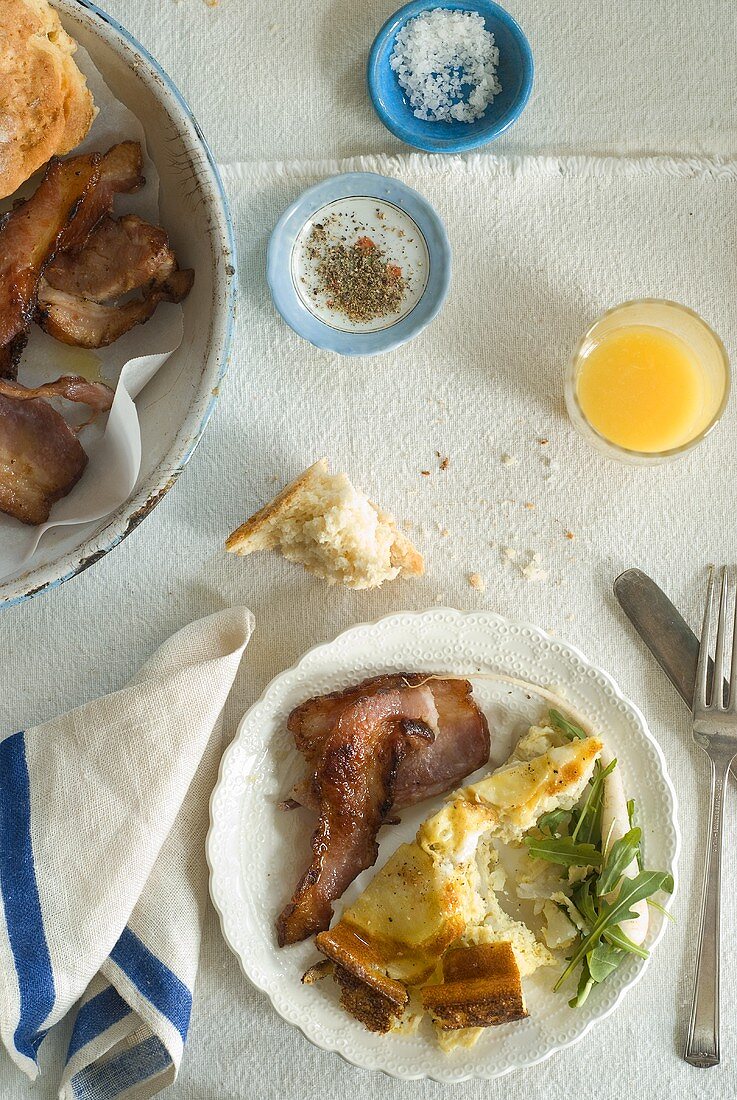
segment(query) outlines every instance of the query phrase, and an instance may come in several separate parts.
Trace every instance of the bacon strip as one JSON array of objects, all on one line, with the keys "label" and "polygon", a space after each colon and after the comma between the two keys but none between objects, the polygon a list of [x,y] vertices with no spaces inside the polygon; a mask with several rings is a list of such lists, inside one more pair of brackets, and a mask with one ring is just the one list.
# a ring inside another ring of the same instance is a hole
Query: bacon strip
[{"label": "bacon strip", "polygon": [[398,766],[410,743],[419,739],[429,743],[433,737],[431,726],[436,717],[432,694],[424,687],[385,691],[355,699],[342,709],[331,730],[319,747],[319,759],[310,761],[314,765],[313,786],[318,799],[320,818],[312,839],[312,860],[297,886],[292,898],[277,920],[278,941],[281,946],[299,941],[329,926],[333,903],[360,872],[374,863],[378,853],[376,835],[392,805]]},{"label": "bacon strip", "polygon": [[36,303],[37,285],[45,263],[58,246],[66,225],[99,178],[100,154],[93,154],[64,161],[52,161],[34,195],[11,211],[0,222],[0,378],[16,378],[17,364],[26,342]]},{"label": "bacon strip", "polygon": [[44,331],[65,344],[92,349],[107,346],[119,338],[136,325],[144,323],[152,316],[161,301],[179,303],[185,298],[193,285],[194,272],[190,270],[174,271],[165,281],[147,289],[142,296],[119,305],[98,303],[82,297],[52,288],[43,280],[39,289],[37,321]]},{"label": "bacon strip", "polygon": [[98,179],[95,186],[86,193],[59,241],[59,250],[72,250],[82,247],[90,234],[101,219],[112,212],[115,195],[119,193],[135,193],[146,183],[142,173],[142,151],[139,142],[126,141],[113,146],[100,158]]},{"label": "bacon strip", "polygon": [[[399,810],[454,788],[468,775],[489,761],[490,737],[486,720],[473,699],[471,684],[466,680],[429,680],[426,674],[403,673],[366,680],[352,690],[309,700],[290,715],[289,728],[300,751],[315,754],[339,712],[350,700],[382,690],[426,683],[433,696],[438,716],[433,743],[410,746],[398,768],[394,797],[393,810]],[[317,811],[318,801],[309,775],[293,787],[285,809],[302,805]]]},{"label": "bacon strip", "polygon": [[117,220],[106,214],[88,237],[82,249],[74,252],[60,252],[44,270],[44,280],[52,288],[97,302],[108,302],[144,285],[164,282],[177,268],[176,256],[169,247],[167,233],[160,227],[151,225],[131,213]]},{"label": "bacon strip", "polygon": [[14,381],[0,379],[0,394],[15,400],[24,401],[47,397],[62,397],[73,402],[86,404],[98,414],[110,410],[114,397],[114,391],[104,383],[89,381],[80,375],[67,375],[34,388],[28,388]]},{"label": "bacon strip", "polygon": [[112,390],[102,383],[90,382],[79,376],[69,375],[34,388],[26,388],[16,381],[0,379],[0,510],[25,523],[33,525],[43,523],[48,519],[52,505],[70,492],[83,473],[88,458],[77,437],[77,431],[68,425],[63,416],[48,403],[45,397],[63,397],[68,400],[86,404],[96,413],[107,411],[111,406],[114,395]]},{"label": "bacon strip", "polygon": [[17,400],[0,393],[0,510],[27,524],[42,524],[48,519],[52,505],[70,492],[81,476],[87,463],[87,456],[77,437],[60,414],[43,399]]},{"label": "bacon strip", "polygon": [[35,309],[38,283],[45,266],[57,251],[80,248],[100,219],[111,211],[115,193],[136,191],[143,185],[141,149],[139,143],[127,141],[114,146],[104,155],[96,153],[52,161],[35,193],[0,220],[0,378],[16,378],[18,360],[26,344],[29,329]]}]

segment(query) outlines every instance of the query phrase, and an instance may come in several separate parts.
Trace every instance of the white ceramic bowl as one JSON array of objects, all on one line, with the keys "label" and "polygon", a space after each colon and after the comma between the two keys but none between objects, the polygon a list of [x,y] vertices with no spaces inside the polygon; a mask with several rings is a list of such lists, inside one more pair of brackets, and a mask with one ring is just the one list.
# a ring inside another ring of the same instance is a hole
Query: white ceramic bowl
[{"label": "white ceramic bowl", "polygon": [[183,97],[154,59],[114,20],[86,0],[52,0],[69,32],[88,51],[113,93],[135,113],[144,127],[149,154],[155,163],[161,180],[161,215],[182,266],[195,268],[197,275],[193,289],[183,305],[185,338],[137,399],[142,437],[142,461],[138,483],[130,499],[112,515],[88,525],[52,530],[45,535],[28,569],[0,583],[0,609],[54,588],[93,564],[125,538],[143,520],[174,483],[193,452],[216,403],[226,365],[234,314],[236,283],[233,234],[227,203],[219,175],[205,140]]}]

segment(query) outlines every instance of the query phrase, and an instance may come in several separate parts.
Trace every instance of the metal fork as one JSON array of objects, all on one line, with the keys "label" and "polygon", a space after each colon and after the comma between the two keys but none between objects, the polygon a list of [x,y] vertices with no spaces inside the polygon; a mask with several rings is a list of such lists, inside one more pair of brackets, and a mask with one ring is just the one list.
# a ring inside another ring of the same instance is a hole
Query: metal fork
[{"label": "metal fork", "polygon": [[[711,813],[708,845],[705,857],[703,895],[693,1002],[684,1058],[692,1065],[703,1068],[719,1065],[720,949],[721,871],[725,789],[731,764],[737,753],[737,616],[733,612],[731,667],[728,690],[724,682],[727,671],[727,612],[737,593],[737,587],[727,567],[722,567],[720,591],[716,610],[714,568],[710,570],[693,701],[693,738],[706,751],[711,763]],[[709,673],[709,654],[715,642],[713,670]]]}]

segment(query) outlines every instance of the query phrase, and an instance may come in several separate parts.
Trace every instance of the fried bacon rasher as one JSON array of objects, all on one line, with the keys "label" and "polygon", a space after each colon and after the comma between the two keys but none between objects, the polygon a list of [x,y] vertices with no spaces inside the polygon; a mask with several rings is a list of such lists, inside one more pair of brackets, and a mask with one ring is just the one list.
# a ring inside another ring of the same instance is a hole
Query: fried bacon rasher
[{"label": "fried bacon rasher", "polygon": [[44,267],[59,246],[60,239],[83,198],[95,185],[99,178],[100,155],[92,154],[61,162],[52,162],[35,194],[6,214],[0,223],[0,378],[16,378],[19,358],[25,346],[36,305],[37,286]]},{"label": "fried bacon rasher", "polygon": [[94,412],[108,411],[112,403],[113,391],[100,383],[92,383],[78,376],[67,376],[29,390],[15,382],[0,379],[0,510],[27,524],[42,524],[48,519],[52,505],[70,492],[81,476],[87,464],[87,456],[76,434],[63,417],[45,398],[50,397],[63,397],[70,401],[86,403]]},{"label": "fried bacon rasher", "polygon": [[[51,161],[35,193],[0,219],[0,382],[0,499],[0,509],[27,524],[44,523],[54,502],[69,493],[88,462],[76,432],[46,399],[60,396],[89,404],[95,414],[109,410],[113,395],[108,387],[69,376],[30,390],[16,383],[18,363],[33,319],[61,342],[89,348],[107,346],[135,325],[148,321],[161,301],[180,302],[190,291],[194,278],[192,271],[180,271],[165,232],[130,214],[116,221],[112,216],[115,194],[136,192],[143,184],[141,146],[126,140],[107,151]],[[117,299],[141,287],[141,296],[118,304]]]},{"label": "fried bacon rasher", "polygon": [[333,903],[362,870],[374,864],[378,850],[376,835],[400,796],[403,807],[450,788],[489,759],[489,734],[486,720],[473,701],[470,684],[463,680],[431,680],[424,674],[398,674],[373,678],[347,691],[310,699],[293,711],[287,725],[308,764],[308,777],[291,792],[320,815],[312,840],[313,859],[276,924],[280,946],[297,941],[329,927]]}]

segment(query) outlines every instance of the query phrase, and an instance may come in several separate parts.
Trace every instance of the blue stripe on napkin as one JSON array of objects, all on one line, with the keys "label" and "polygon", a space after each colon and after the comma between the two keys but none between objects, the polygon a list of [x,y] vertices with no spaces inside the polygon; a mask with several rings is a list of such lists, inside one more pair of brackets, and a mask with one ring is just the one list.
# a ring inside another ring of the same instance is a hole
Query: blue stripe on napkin
[{"label": "blue stripe on napkin", "polygon": [[135,985],[146,999],[173,1024],[184,1041],[187,1035],[192,1007],[192,993],[182,981],[159,959],[149,949],[127,926],[109,956]]},{"label": "blue stripe on napkin", "polygon": [[67,1054],[67,1062],[83,1047],[118,1022],[130,1014],[130,1007],[112,986],[109,986],[81,1006],[76,1019]]},{"label": "blue stripe on napkin", "polygon": [[30,792],[24,733],[20,732],[0,742],[0,895],[4,908],[8,937],[16,968],[20,999],[20,1017],[14,1037],[15,1048],[22,1054],[35,1061],[36,1053],[46,1033],[41,1027],[54,1006],[55,992],[51,963],[44,929],[35,870],[30,828]]},{"label": "blue stripe on napkin", "polygon": [[171,1066],[172,1061],[162,1042],[156,1036],[152,1036],[108,1062],[101,1065],[93,1064],[77,1072],[70,1080],[75,1100],[112,1100],[122,1093],[163,1072]]}]

